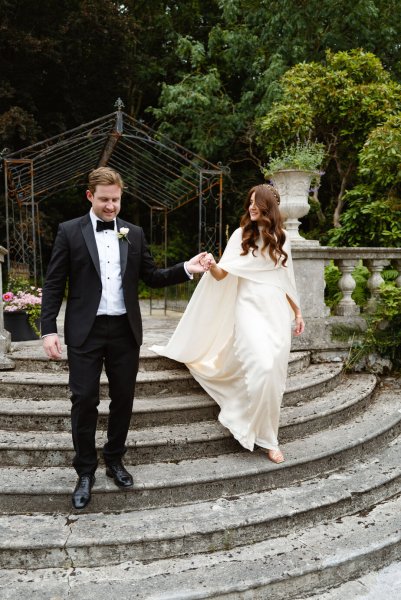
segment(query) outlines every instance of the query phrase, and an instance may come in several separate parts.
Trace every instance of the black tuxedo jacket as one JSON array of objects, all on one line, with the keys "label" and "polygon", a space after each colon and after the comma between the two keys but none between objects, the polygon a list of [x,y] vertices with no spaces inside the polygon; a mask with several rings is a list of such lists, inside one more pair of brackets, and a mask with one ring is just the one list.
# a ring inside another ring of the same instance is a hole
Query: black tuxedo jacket
[{"label": "black tuxedo jacket", "polygon": [[[43,290],[41,317],[41,335],[57,332],[56,320],[64,295],[67,280],[68,290],[64,332],[66,345],[79,346],[84,343],[94,323],[102,292],[102,288],[99,258],[92,224],[89,214],[60,224],[49,263]],[[166,269],[157,268],[149,252],[142,229],[117,217],[117,228],[125,227],[129,229],[128,238],[119,240],[122,284],[128,319],[138,345],[142,344],[142,324],[138,298],[138,283],[140,278],[151,287],[161,287],[186,281],[188,277],[182,263]]]}]

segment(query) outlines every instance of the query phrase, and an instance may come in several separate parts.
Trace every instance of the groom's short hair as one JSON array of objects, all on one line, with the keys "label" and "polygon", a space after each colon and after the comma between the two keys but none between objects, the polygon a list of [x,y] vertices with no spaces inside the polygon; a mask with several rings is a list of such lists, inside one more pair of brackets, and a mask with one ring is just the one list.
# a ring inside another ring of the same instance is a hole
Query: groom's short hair
[{"label": "groom's short hair", "polygon": [[89,173],[88,182],[88,188],[93,195],[96,190],[96,185],[118,185],[123,191],[124,187],[123,180],[118,172],[108,167],[100,167],[93,170]]}]

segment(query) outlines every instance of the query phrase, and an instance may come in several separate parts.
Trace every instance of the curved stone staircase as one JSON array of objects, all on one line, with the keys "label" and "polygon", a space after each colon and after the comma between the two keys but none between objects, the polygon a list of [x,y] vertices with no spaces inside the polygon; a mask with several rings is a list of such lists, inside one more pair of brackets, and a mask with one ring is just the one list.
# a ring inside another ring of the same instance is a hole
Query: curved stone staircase
[{"label": "curved stone staircase", "polygon": [[[116,488],[99,464],[92,500],[85,512],[72,511],[70,497],[77,476],[70,466],[72,457],[66,363],[50,363],[41,357],[41,350],[24,349],[14,351],[15,371],[0,372],[0,599],[5,600],[28,598],[44,600],[77,599],[135,599],[268,598],[272,600],[310,597],[401,559],[401,382],[390,377],[378,383],[372,374],[344,375],[341,362],[314,364],[310,352],[292,353],[281,421],[280,440],[287,462],[274,466],[261,451],[245,452],[216,420],[216,406],[180,365],[143,351],[126,463],[135,478],[134,490],[125,492]],[[98,434],[99,448],[104,443],[107,408],[107,381],[103,381]]]}]

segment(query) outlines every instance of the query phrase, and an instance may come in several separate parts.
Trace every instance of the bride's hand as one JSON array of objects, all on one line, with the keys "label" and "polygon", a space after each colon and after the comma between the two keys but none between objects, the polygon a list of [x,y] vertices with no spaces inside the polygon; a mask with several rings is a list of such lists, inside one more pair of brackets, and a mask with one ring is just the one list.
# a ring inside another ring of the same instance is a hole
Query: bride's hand
[{"label": "bride's hand", "polygon": [[209,270],[211,267],[216,265],[215,259],[211,253],[208,253],[202,258],[201,263],[205,268],[207,270]]},{"label": "bride's hand", "polygon": [[188,261],[185,264],[187,271],[192,274],[197,273],[202,273],[210,269],[205,260],[207,256],[207,252],[203,252],[193,257]]},{"label": "bride's hand", "polygon": [[294,335],[297,336],[301,335],[304,332],[305,328],[305,324],[303,318],[301,314],[297,314],[295,317],[295,322]]}]

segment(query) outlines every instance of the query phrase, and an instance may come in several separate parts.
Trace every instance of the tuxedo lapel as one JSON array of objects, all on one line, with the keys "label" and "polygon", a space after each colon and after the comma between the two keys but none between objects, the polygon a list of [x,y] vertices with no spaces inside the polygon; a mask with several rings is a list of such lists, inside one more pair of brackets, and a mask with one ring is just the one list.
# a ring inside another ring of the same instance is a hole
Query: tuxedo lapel
[{"label": "tuxedo lapel", "polygon": [[[126,268],[127,264],[128,250],[128,244],[129,242],[125,239],[120,238],[122,239],[119,239],[120,257],[121,278],[123,278]],[[116,220],[117,230],[118,231],[120,230],[123,225],[118,217]]]},{"label": "tuxedo lapel", "polygon": [[101,280],[101,275],[99,257],[92,223],[89,214],[84,218],[81,224],[82,233],[89,252],[99,277]]}]

